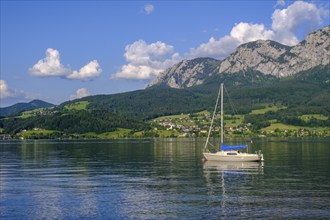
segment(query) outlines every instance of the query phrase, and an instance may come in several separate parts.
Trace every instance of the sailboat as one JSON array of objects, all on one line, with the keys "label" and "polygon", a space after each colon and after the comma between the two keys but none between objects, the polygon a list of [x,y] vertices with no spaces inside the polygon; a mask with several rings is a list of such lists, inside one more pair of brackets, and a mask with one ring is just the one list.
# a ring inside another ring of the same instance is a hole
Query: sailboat
[{"label": "sailboat", "polygon": [[[221,83],[213,114],[210,127],[205,145],[203,152],[203,154],[204,158],[208,161],[220,161],[227,162],[231,161],[248,162],[255,162],[262,161],[264,160],[263,155],[261,151],[254,153],[256,154],[246,153],[240,152],[239,149],[247,149],[247,145],[229,146],[225,145],[224,142],[224,124],[223,99],[224,84],[222,83]],[[221,94],[221,113],[220,111],[221,124],[220,128],[221,132],[221,141],[220,145],[221,149],[219,151],[215,152],[210,152],[208,148],[209,144],[209,140],[212,129],[213,123],[215,117],[219,99],[219,98]]]}]

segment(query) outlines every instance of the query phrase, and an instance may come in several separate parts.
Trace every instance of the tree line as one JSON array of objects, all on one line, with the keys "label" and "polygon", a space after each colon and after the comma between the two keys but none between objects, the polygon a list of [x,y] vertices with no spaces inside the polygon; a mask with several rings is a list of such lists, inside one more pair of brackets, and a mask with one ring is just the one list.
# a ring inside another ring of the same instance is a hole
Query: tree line
[{"label": "tree line", "polygon": [[[151,129],[149,120],[162,116],[181,114],[190,114],[206,110],[212,113],[220,83],[224,81],[231,101],[225,101],[225,113],[232,114],[231,105],[235,106],[235,113],[245,115],[245,122],[252,124],[254,131],[269,126],[269,120],[276,120],[281,123],[300,126],[329,126],[330,108],[330,80],[329,65],[322,67],[318,67],[286,78],[280,79],[251,72],[235,74],[225,74],[219,75],[201,85],[185,89],[178,89],[163,87],[152,87],[147,89],[111,95],[101,95],[91,96],[63,103],[55,108],[51,114],[25,118],[13,117],[0,118],[0,126],[4,133],[13,134],[17,133],[24,129],[28,130],[38,127],[68,133],[79,133],[94,132],[98,133],[114,131],[118,128],[132,129],[138,131]],[[274,112],[270,112],[260,115],[248,115],[252,110],[262,107],[263,103],[280,104],[288,108]],[[64,106],[80,101],[89,101],[86,110],[68,110]],[[328,117],[328,121],[315,118],[305,121],[298,117],[305,114],[321,114]]]}]

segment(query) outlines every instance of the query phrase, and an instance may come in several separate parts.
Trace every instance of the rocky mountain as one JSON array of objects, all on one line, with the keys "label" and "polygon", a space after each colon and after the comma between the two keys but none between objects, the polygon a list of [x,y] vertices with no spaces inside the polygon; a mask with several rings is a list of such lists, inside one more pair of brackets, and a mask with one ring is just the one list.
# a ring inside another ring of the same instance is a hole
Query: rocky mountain
[{"label": "rocky mountain", "polygon": [[330,25],[324,28],[311,33],[307,36],[305,40],[292,47],[284,45],[274,41],[266,40],[260,40],[244,44],[238,47],[236,51],[230,55],[225,59],[221,61],[210,58],[198,58],[191,60],[184,60],[167,69],[156,78],[151,85],[156,85],[167,86],[175,88],[186,88],[201,84],[211,77],[217,74],[229,73],[230,74],[237,73],[256,72],[281,78],[293,75],[299,72],[308,70],[317,66],[324,66],[330,63]]},{"label": "rocky mountain", "polygon": [[214,74],[218,70],[219,66],[219,61],[215,59],[211,58],[198,58],[191,60],[184,60],[176,64],[169,68],[164,72],[159,75],[153,82],[152,85],[160,85],[169,86],[173,88],[181,88],[190,87],[195,85],[199,85],[203,83],[205,78],[209,77]]},{"label": "rocky mountain", "polygon": [[24,111],[35,110],[33,109],[44,108],[52,107],[56,106],[52,104],[41,100],[34,100],[28,103],[18,103],[8,107],[0,108],[0,116],[7,116],[19,113]]}]

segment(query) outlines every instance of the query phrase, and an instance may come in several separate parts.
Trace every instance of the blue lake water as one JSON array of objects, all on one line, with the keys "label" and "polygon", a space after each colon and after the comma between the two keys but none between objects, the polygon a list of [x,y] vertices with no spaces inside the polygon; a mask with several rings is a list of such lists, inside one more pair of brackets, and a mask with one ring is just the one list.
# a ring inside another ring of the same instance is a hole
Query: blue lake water
[{"label": "blue lake water", "polygon": [[330,219],[330,140],[300,141],[256,140],[249,151],[263,150],[265,163],[222,163],[202,162],[203,139],[155,139],[151,140],[82,141],[42,141],[20,142],[0,142],[0,219],[253,219],[257,218],[270,219]]}]

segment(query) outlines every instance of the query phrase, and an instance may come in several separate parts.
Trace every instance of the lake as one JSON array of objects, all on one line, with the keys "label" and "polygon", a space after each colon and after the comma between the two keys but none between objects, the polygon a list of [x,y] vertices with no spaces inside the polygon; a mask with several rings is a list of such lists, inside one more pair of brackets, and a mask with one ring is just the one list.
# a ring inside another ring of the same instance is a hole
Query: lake
[{"label": "lake", "polygon": [[16,142],[0,142],[0,190],[0,219],[253,219],[257,218],[270,219],[330,219],[330,140],[292,140],[264,139],[256,140],[248,152],[263,151],[265,163],[226,163],[202,162],[203,139],[152,139],[147,140],[30,141]]}]

